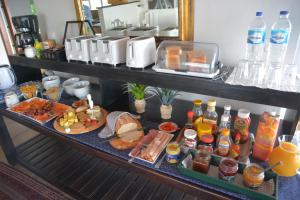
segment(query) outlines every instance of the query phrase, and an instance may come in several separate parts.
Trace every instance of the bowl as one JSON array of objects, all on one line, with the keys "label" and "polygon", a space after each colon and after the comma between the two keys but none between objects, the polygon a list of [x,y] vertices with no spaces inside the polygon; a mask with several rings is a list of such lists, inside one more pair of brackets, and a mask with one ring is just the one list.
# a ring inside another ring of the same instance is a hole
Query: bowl
[{"label": "bowl", "polygon": [[56,102],[60,101],[61,95],[63,91],[63,88],[59,87],[53,87],[51,88],[49,88],[45,93],[44,91],[43,95],[47,100],[57,101]]},{"label": "bowl", "polygon": [[43,87],[47,90],[50,88],[55,87],[59,87],[60,83],[60,77],[58,76],[46,76],[48,77],[44,77],[42,80]]},{"label": "bowl", "polygon": [[82,99],[86,98],[86,97],[90,92],[90,82],[88,81],[80,81],[76,83],[73,86],[73,92],[76,97],[80,99]]},{"label": "bowl", "polygon": [[73,88],[74,90],[74,84],[80,81],[80,78],[76,77],[71,77],[73,78],[70,78],[63,82],[62,86],[67,94],[72,95],[74,95]]},{"label": "bowl", "polygon": [[37,96],[39,87],[39,83],[38,82],[30,81],[28,82],[26,82],[19,85],[19,88],[22,94],[25,99],[29,99]]}]

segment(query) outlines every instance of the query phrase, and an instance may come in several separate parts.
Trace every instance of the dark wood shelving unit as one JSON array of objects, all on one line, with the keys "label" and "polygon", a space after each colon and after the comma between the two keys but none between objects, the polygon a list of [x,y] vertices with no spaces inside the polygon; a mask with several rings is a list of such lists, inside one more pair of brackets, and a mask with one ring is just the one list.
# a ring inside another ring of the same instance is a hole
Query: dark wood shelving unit
[{"label": "dark wood shelving unit", "polygon": [[23,56],[15,55],[9,56],[9,60],[12,66],[16,65],[21,67],[53,70],[87,76],[96,77],[102,80],[107,80],[125,82],[131,82],[153,86],[163,87],[183,91],[212,96],[261,104],[286,108],[297,111],[292,132],[295,130],[300,114],[300,93],[286,92],[269,89],[265,89],[254,87],[242,86],[225,84],[224,81],[218,80],[171,74],[160,73],[156,72],[150,67],[143,69],[130,69],[124,65],[120,65],[116,67],[106,64],[88,64],[77,62],[59,62],[48,60],[42,60],[27,58]]},{"label": "dark wood shelving unit", "polygon": [[298,110],[300,107],[300,93],[286,92],[268,89],[263,89],[255,87],[238,86],[226,84],[222,81],[195,77],[161,73],[156,72],[150,67],[143,69],[131,69],[123,65],[115,67],[107,64],[88,64],[76,62],[59,62],[48,60],[42,60],[27,58],[22,56],[14,55],[9,57],[10,64],[30,68],[41,68],[82,75],[117,81],[132,82],[153,86],[157,86],[189,92],[219,97],[268,105],[288,108]]}]

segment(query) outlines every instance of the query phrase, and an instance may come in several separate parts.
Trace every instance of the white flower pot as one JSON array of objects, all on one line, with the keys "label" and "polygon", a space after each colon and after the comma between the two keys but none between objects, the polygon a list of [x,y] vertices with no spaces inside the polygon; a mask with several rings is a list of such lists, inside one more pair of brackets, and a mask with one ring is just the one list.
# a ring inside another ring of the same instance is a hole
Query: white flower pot
[{"label": "white flower pot", "polygon": [[165,105],[161,105],[160,110],[161,114],[161,118],[164,119],[171,119],[172,111],[172,105],[167,105],[169,106]]},{"label": "white flower pot", "polygon": [[135,100],[134,102],[135,108],[137,113],[141,114],[145,112],[146,103],[145,99],[141,99],[143,100]]}]

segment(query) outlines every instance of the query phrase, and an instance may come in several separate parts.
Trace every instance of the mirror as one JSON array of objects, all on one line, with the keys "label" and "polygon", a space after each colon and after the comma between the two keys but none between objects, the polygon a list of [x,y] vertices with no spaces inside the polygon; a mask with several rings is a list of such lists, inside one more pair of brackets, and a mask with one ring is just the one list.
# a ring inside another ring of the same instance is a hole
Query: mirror
[{"label": "mirror", "polygon": [[[155,36],[159,40],[170,39],[193,40],[193,8],[193,4],[194,0],[63,0],[45,0],[41,1],[35,0],[6,0],[2,2],[2,12],[5,16],[6,22],[9,28],[10,38],[16,48],[20,44],[16,44],[16,35],[21,29],[16,28],[16,21],[20,23],[20,19],[16,20],[12,20],[13,17],[28,15],[37,15],[37,20],[34,19],[33,27],[40,33],[26,33],[27,35],[17,37],[24,38],[29,44],[33,37],[44,41],[48,39],[54,39],[58,44],[62,44],[65,30],[66,21],[83,20],[89,20],[93,28],[97,34],[110,35],[117,35],[142,36],[146,35],[151,36]],[[26,19],[22,23],[28,26],[30,20]],[[78,29],[78,25],[73,26]]]},{"label": "mirror", "polygon": [[116,36],[130,36],[132,37],[139,36],[174,37],[179,38],[178,19],[178,0],[151,0],[129,1],[118,1],[82,0],[82,15],[85,20],[89,20],[92,24],[97,33],[102,33],[103,35]]}]

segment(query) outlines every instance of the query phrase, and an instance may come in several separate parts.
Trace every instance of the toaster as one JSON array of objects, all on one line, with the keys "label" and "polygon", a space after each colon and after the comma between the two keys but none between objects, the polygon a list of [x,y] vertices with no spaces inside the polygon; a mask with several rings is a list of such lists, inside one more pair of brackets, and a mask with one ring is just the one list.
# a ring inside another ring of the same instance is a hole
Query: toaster
[{"label": "toaster", "polygon": [[154,37],[149,37],[141,36],[143,37],[138,37],[128,40],[127,45],[126,59],[126,63],[127,67],[136,68],[145,68],[145,67],[150,65],[155,62],[156,46]]},{"label": "toaster", "polygon": [[96,63],[105,63],[110,64],[115,66],[118,64],[127,62],[126,61],[126,48],[127,42],[129,39],[129,37],[115,37],[105,36],[107,37],[95,38],[91,39],[90,52],[90,59],[93,64]]},{"label": "toaster", "polygon": [[90,47],[90,43],[92,38],[97,37],[95,36],[79,36],[77,37],[69,38],[65,40],[65,48],[66,56],[69,63],[71,60],[82,61],[88,63],[90,59],[90,52],[89,54]]}]

